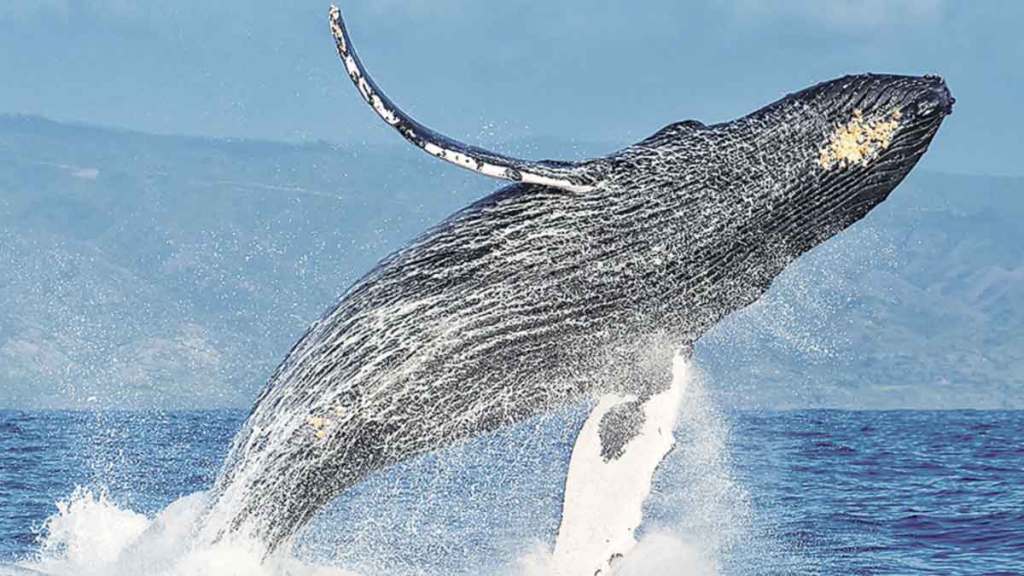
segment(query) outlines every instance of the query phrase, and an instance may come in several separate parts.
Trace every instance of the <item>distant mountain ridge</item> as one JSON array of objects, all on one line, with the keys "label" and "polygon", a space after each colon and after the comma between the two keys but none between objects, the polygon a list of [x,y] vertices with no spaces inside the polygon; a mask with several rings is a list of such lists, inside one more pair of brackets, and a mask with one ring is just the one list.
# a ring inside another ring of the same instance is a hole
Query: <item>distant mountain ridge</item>
[{"label": "distant mountain ridge", "polygon": [[[450,213],[500,185],[433,161],[398,143],[394,147],[338,146],[326,143],[290,144],[152,135],[51,122],[37,117],[0,117],[0,407],[247,407],[269,374],[301,332],[377,260]],[[916,173],[866,220],[804,258],[778,281],[766,299],[732,317],[700,343],[697,354],[723,400],[733,407],[1024,407],[1024,194],[1024,179]],[[613,147],[545,142],[505,147],[531,157],[582,156],[609,152]]]},{"label": "distant mountain ridge", "polygon": [[843,408],[1024,408],[1024,227],[1024,179],[1014,178],[915,173],[861,223],[802,258],[778,280],[766,298],[725,323],[703,341],[705,365],[734,405],[762,406],[766,397],[774,407],[821,406]]}]

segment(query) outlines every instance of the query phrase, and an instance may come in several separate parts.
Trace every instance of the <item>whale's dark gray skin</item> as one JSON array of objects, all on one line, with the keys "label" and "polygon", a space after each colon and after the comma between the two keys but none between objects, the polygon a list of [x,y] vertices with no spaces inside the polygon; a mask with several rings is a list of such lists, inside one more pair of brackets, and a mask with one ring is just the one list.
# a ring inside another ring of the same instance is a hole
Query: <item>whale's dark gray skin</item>
[{"label": "whale's dark gray skin", "polygon": [[346,292],[337,305],[311,326],[270,379],[238,436],[214,489],[204,530],[214,538],[237,534],[256,538],[270,551],[280,547],[322,507],[343,490],[387,466],[607,390],[627,390],[643,399],[670,382],[671,349],[691,344],[725,316],[755,301],[792,260],[859,220],[891,193],[925,152],[954,101],[941,78],[859,74],[825,82],[793,94],[737,120],[708,126],[692,120],[671,124],[645,140],[606,157],[580,162],[529,162],[470,147],[436,134],[408,117],[378,90],[356,57],[336,8],[330,17],[340,55],[365,100],[406,138],[430,153],[470,169],[516,182],[461,210],[379,264]]}]

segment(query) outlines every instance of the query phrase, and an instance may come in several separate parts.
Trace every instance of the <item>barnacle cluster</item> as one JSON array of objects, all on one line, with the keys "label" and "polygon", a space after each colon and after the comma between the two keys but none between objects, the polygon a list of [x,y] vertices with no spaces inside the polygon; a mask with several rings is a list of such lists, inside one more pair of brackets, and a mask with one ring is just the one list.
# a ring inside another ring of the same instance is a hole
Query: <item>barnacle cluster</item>
[{"label": "barnacle cluster", "polygon": [[898,109],[885,117],[877,119],[865,119],[862,110],[856,109],[848,123],[837,126],[830,136],[829,141],[820,151],[818,165],[827,170],[837,167],[843,168],[857,164],[865,166],[891,145],[893,137],[900,124],[901,114]]},{"label": "barnacle cluster", "polygon": [[313,431],[316,438],[322,440],[326,437],[327,429],[331,423],[329,419],[319,416],[311,416],[307,418],[307,423]]},{"label": "barnacle cluster", "polygon": [[[312,431],[314,436],[319,440],[324,440],[327,436],[329,431],[337,422],[325,416],[315,415],[311,415],[306,418],[306,423]],[[345,410],[340,406],[336,406],[330,411],[340,419],[345,415]]]}]

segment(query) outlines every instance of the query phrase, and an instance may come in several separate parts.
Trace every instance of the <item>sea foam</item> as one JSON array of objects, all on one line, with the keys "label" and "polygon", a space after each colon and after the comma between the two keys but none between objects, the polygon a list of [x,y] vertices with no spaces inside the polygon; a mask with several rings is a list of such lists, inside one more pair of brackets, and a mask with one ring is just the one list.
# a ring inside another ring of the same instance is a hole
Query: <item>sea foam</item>
[{"label": "sea foam", "polygon": [[198,544],[194,538],[194,531],[200,516],[205,509],[205,492],[182,497],[153,517],[119,507],[105,494],[79,488],[68,499],[57,503],[58,510],[44,525],[37,558],[17,564],[18,569],[56,576],[253,576],[351,576],[355,574],[333,567],[308,565],[293,558],[274,557],[262,562],[261,547],[238,541],[224,541],[214,544]]},{"label": "sea foam", "polygon": [[[204,507],[205,493],[199,493],[181,498],[152,518],[117,506],[105,494],[79,488],[67,501],[58,502],[58,511],[46,523],[37,558],[9,567],[0,567],[0,575],[101,576],[357,576],[368,576],[330,566],[319,566],[288,557],[275,557],[261,563],[260,547],[238,542],[198,545],[192,539],[193,528]],[[714,562],[699,549],[672,532],[660,531],[645,535],[634,550],[617,564],[614,576],[656,576],[661,574],[679,576],[714,576],[717,572]],[[550,551],[543,546],[539,546],[506,571],[503,576],[550,576]]]},{"label": "sea foam", "polygon": [[[107,576],[379,576],[469,573],[508,576],[550,576],[551,549],[545,533],[535,533],[537,544],[521,541],[506,548],[515,551],[512,556],[490,557],[495,549],[466,544],[461,553],[488,557],[466,559],[467,566],[434,567],[388,564],[389,546],[403,545],[385,534],[365,547],[355,547],[341,537],[357,528],[351,509],[344,509],[345,515],[328,519],[317,532],[334,536],[334,543],[318,549],[328,554],[311,554],[301,539],[294,555],[280,554],[263,560],[264,547],[246,541],[224,540],[211,545],[196,538],[197,527],[207,507],[206,494],[201,492],[180,498],[155,515],[145,515],[118,505],[106,492],[79,488],[56,506],[57,510],[42,526],[38,550],[34,557],[14,566],[0,567],[0,575]],[[744,487],[734,479],[729,461],[726,420],[715,408],[700,377],[688,388],[681,407],[675,450],[658,471],[637,546],[614,565],[614,576],[709,576],[721,573],[743,573],[728,559],[751,544],[750,507]],[[424,515],[441,516],[434,505],[447,508],[473,505],[450,494],[428,499],[433,503],[426,512],[402,505],[389,509],[387,493],[384,500],[370,507],[377,522],[373,531],[402,532],[402,523],[417,522]],[[484,458],[494,458],[510,446],[492,453],[470,444],[438,458],[451,461],[418,477],[413,490],[431,490],[423,478],[438,479],[437,471],[449,466],[465,470],[467,451]],[[440,551],[429,543],[437,536],[433,530],[413,530],[420,551],[433,555]],[[495,532],[500,531],[501,506],[494,502],[477,512],[495,517],[485,521]],[[459,526],[439,526],[461,541]],[[538,431],[520,430],[509,437],[536,436]],[[348,570],[330,564],[345,564]]]}]

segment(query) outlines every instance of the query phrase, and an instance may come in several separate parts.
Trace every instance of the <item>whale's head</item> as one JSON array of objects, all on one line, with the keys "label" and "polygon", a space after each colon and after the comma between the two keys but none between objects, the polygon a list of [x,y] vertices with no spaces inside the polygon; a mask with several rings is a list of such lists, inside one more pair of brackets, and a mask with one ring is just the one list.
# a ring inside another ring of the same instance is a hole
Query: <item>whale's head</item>
[{"label": "whale's head", "polygon": [[[887,198],[923,156],[944,119],[951,113],[954,101],[942,78],[860,74],[828,81],[787,96],[738,120],[706,126],[693,120],[672,124],[610,159],[608,205],[614,206],[615,230],[633,230],[635,238],[652,229],[650,245],[664,248],[679,265],[677,276],[665,276],[665,291],[679,289],[692,303],[680,323],[688,323],[694,339],[727,314],[756,300],[791,261],[857,222]],[[643,278],[661,279],[657,263],[667,260],[658,253],[648,259],[655,263]]]},{"label": "whale's head", "polygon": [[870,74],[844,77],[817,85],[792,95],[769,108],[773,124],[784,124],[777,132],[789,141],[792,156],[779,159],[789,167],[801,166],[787,186],[823,232],[840,230],[863,216],[886,198],[923,156],[942,122],[951,112],[955,101],[942,78],[935,76],[903,76]]}]

